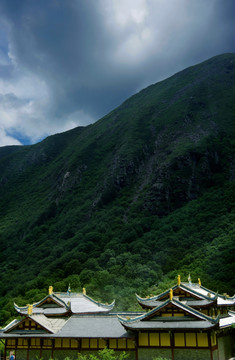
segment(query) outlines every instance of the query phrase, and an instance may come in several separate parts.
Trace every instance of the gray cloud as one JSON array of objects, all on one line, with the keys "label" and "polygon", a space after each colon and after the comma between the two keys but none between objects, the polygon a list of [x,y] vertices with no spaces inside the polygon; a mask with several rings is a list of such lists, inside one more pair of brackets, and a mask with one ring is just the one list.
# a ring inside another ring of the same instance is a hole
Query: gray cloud
[{"label": "gray cloud", "polygon": [[[21,132],[34,141],[46,135],[80,125],[85,125],[96,120],[110,111],[128,97],[143,87],[160,80],[186,67],[223,52],[235,52],[233,18],[235,2],[231,0],[199,0],[195,1],[181,0],[177,1],[153,0],[72,0],[42,0],[38,1],[22,0],[1,0],[1,11],[5,36],[0,37],[0,93],[5,96],[10,93],[15,97],[15,105],[9,101],[9,115],[5,106],[0,127],[5,130],[19,126]],[[12,110],[17,108],[18,112]]]}]

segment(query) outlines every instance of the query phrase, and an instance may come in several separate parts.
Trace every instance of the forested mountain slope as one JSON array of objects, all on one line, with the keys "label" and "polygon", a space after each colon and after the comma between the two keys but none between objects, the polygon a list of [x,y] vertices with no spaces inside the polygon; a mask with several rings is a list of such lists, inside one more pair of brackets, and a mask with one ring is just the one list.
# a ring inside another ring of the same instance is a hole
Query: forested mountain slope
[{"label": "forested mountain slope", "polygon": [[189,271],[194,282],[199,276],[205,285],[221,292],[234,292],[234,265],[232,253],[234,249],[234,188],[235,166],[234,146],[235,138],[235,54],[224,54],[180,72],[168,79],[148,87],[130,98],[109,114],[94,124],[49,137],[35,146],[13,146],[0,148],[0,262],[1,278],[0,291],[1,301],[0,324],[12,314],[12,297],[19,303],[40,298],[49,285],[54,285],[55,291],[66,290],[70,281],[72,289],[86,287],[89,294],[103,301],[109,301],[116,297],[118,309],[127,309],[133,300],[133,294],[137,292],[145,294],[156,291],[156,283],[160,286],[171,284],[178,272],[186,279]]}]

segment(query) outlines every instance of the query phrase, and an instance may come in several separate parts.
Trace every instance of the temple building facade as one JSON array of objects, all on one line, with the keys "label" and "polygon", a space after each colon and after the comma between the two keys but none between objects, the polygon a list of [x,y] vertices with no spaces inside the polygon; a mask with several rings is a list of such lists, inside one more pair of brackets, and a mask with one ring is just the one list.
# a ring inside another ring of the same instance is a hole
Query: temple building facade
[{"label": "temple building facade", "polygon": [[216,293],[202,286],[200,280],[195,284],[190,281],[186,283],[182,282],[178,275],[177,284],[173,287],[158,295],[145,298],[135,295],[143,310],[139,312],[114,313],[114,302],[108,305],[99,303],[86,295],[85,288],[82,293],[74,293],[69,290],[65,293],[55,293],[50,286],[48,295],[43,299],[35,304],[24,307],[15,306],[16,311],[21,315],[20,319],[14,320],[0,331],[0,337],[5,343],[4,359],[6,360],[10,353],[14,353],[16,360],[52,359],[63,360],[67,357],[77,359],[77,353],[89,354],[95,352],[106,347],[114,350],[118,353],[124,351],[128,352],[130,360],[150,360],[160,357],[171,360],[227,360],[233,355],[235,314],[235,298]]}]

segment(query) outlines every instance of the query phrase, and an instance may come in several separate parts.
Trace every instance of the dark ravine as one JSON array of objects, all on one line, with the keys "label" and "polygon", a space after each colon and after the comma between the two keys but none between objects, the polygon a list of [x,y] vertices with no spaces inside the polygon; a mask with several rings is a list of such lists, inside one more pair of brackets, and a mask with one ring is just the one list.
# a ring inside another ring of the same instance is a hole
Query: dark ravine
[{"label": "dark ravine", "polygon": [[[232,263],[230,255],[234,245],[234,202],[233,198],[235,158],[234,154],[235,92],[235,54],[223,54],[183,71],[134,95],[109,114],[94,124],[49,137],[36,145],[19,147],[13,146],[0,148],[0,187],[1,289],[3,311],[12,312],[5,306],[8,296],[28,297],[27,292],[33,287],[39,292],[52,281],[61,291],[73,275],[74,287],[85,286],[100,298],[114,295],[128,283],[134,291],[150,288],[157,282],[168,282],[177,271],[196,273],[209,282],[208,287],[234,290],[233,278],[224,274],[232,272]],[[129,308],[123,299],[129,296],[120,295],[120,308]],[[214,253],[219,259],[217,264],[214,260]]]}]

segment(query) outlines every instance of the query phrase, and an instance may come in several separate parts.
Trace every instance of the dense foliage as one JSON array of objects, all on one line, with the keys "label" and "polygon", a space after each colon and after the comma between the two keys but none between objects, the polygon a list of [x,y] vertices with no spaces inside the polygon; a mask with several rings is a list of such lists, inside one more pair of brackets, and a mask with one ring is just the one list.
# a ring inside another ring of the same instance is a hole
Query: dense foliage
[{"label": "dense foliage", "polygon": [[235,159],[234,155],[235,73],[235,56],[230,54],[213,58],[146,89],[129,99],[117,109],[93,125],[52,136],[36,145],[20,147],[5,147],[0,149],[0,267],[1,271],[0,290],[0,325],[13,316],[13,299],[19,306],[45,297],[49,285],[54,285],[54,291],[66,291],[70,282],[72,290],[80,290],[86,286],[88,295],[104,302],[111,302],[115,297],[118,310],[137,309],[134,293],[145,295],[159,292],[175,283],[178,272],[186,282],[189,272],[193,281],[200,277],[204,285],[220,292],[234,293],[234,264],[233,260],[235,228],[234,195]]},{"label": "dense foliage", "polygon": [[[92,354],[87,355],[79,354],[78,356],[78,360],[121,360],[128,359],[129,355],[124,352],[123,352],[118,355],[116,355],[115,351],[111,349],[105,349],[98,351],[98,353],[96,355]],[[69,359],[70,358],[66,359],[69,360]]]}]

